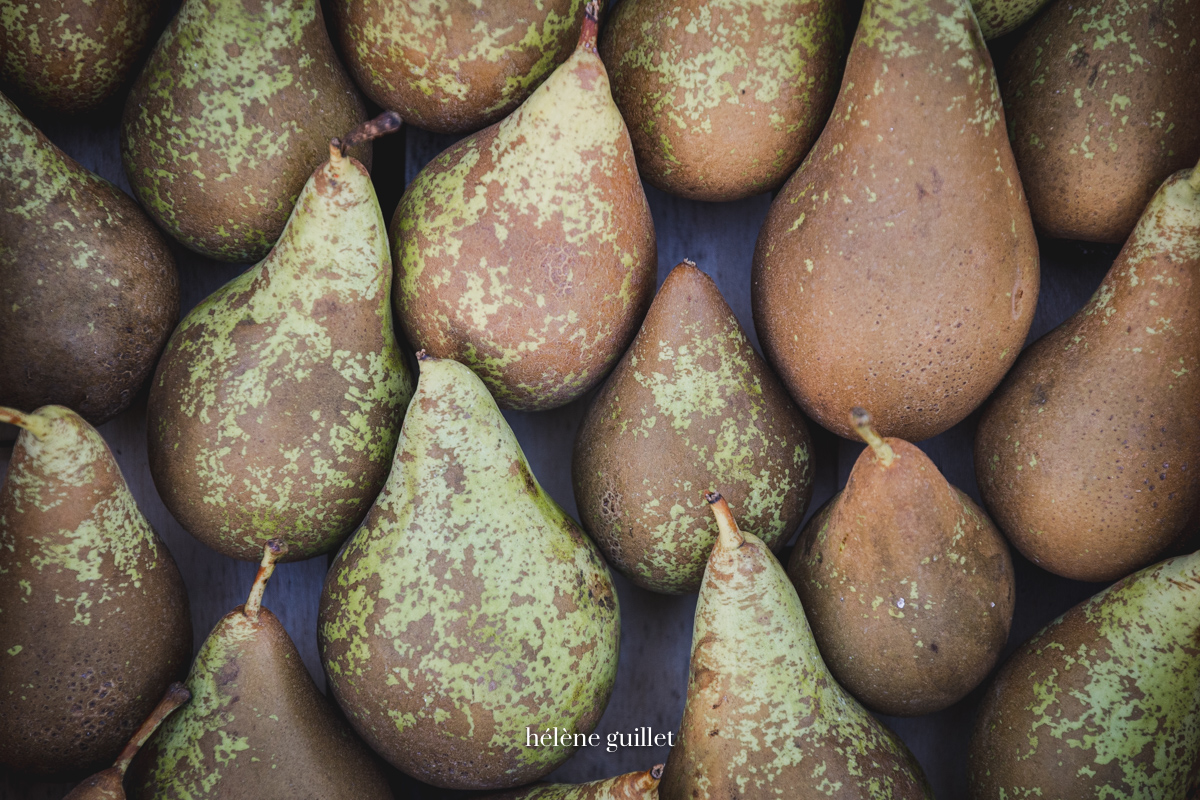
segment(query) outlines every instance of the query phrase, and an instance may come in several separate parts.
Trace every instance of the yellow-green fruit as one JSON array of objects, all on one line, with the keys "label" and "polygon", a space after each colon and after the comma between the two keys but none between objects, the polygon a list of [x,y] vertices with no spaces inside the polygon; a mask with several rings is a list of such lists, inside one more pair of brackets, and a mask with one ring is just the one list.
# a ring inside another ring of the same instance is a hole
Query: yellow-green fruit
[{"label": "yellow-green fruit", "polygon": [[[363,102],[335,55],[317,0],[186,0],[158,42],[125,105],[121,136],[122,159],[134,194],[161,227],[186,246],[213,259],[244,262],[261,260],[279,237],[305,181],[326,157],[328,141],[346,133],[367,118]],[[350,153],[370,167],[369,144]]]},{"label": "yellow-green fruit", "polygon": [[836,93],[842,50],[841,3],[827,0],[623,0],[606,23],[600,50],[612,78],[613,96],[629,127],[641,175],[652,185],[681,196],[701,200],[735,200],[778,188],[799,164],[824,125]]},{"label": "yellow-green fruit", "polygon": [[477,372],[502,407],[534,411],[559,406],[580,396],[602,380],[634,335],[654,292],[657,262],[654,228],[625,125],[610,95],[604,67],[595,51],[596,20],[591,16],[584,25],[577,50],[520,108],[501,122],[458,142],[425,167],[409,186],[391,222],[396,269],[394,302],[409,342],[435,356],[459,360]]},{"label": "yellow-green fruit", "polygon": [[991,40],[1013,31],[1035,16],[1049,0],[973,0],[973,7],[985,39]]},{"label": "yellow-green fruit", "polygon": [[1074,800],[1189,800],[1200,793],[1200,552],[1164,561],[1130,576],[1068,611],[1023,645],[1001,669],[981,704],[968,754],[970,797],[974,800],[1004,800],[1014,798],[1070,798]]},{"label": "yellow-green fruit", "polygon": [[334,0],[332,7],[341,47],[351,74],[368,97],[383,108],[395,110],[408,122],[428,130],[445,133],[463,133],[477,130],[508,115],[570,54],[582,24],[584,0],[489,0],[483,3],[478,0]]},{"label": "yellow-green fruit", "polygon": [[405,420],[389,480],[365,520],[331,565],[320,602],[318,642],[330,689],[358,733],[386,760],[419,780],[449,789],[506,789],[536,780],[563,763],[575,749],[568,744],[527,747],[527,727],[590,734],[605,709],[615,678],[620,630],[618,603],[609,572],[596,547],[536,482],[513,434],[482,382],[465,365],[423,356],[417,389]]},{"label": "yellow-green fruit", "polygon": [[136,60],[146,46],[160,0],[1,0],[0,5],[0,86],[27,110],[38,108],[64,113],[79,113],[96,107],[117,91],[129,76]]},{"label": "yellow-green fruit", "polygon": [[1003,92],[1012,144],[1035,224],[1048,236],[1119,244],[1127,238],[1156,189],[1170,174],[1193,164],[1200,158],[1200,93],[1195,88],[1200,69],[1200,0],[1058,0],[1025,32],[1009,57]]}]

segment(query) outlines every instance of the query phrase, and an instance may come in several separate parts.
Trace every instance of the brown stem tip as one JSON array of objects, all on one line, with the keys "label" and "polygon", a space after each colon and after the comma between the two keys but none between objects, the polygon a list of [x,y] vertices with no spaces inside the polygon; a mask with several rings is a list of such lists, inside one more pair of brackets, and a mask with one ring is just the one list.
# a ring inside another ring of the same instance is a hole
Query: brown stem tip
[{"label": "brown stem tip", "polygon": [[716,546],[724,550],[733,550],[739,548],[745,541],[744,537],[738,528],[731,511],[726,501],[719,493],[708,492],[704,494],[705,500],[709,503],[718,524],[719,534]]},{"label": "brown stem tip", "polygon": [[661,779],[665,770],[665,764],[657,764],[650,771],[651,778],[657,781]]},{"label": "brown stem tip", "polygon": [[850,413],[851,423],[860,437],[871,447],[880,463],[885,467],[890,467],[895,459],[895,454],[891,446],[876,434],[871,427],[871,418],[868,412],[861,407],[853,407]]},{"label": "brown stem tip", "polygon": [[268,541],[264,546],[264,554],[248,599],[243,610],[244,615],[252,621],[257,621],[267,582],[273,573],[277,561],[288,553],[288,546],[283,540],[276,538]]},{"label": "brown stem tip", "polygon": [[424,362],[433,358],[423,349],[416,352],[416,357],[419,362]]},{"label": "brown stem tip", "polygon": [[139,750],[169,715],[191,698],[191,694],[182,683],[176,682],[169,686],[166,694],[121,752],[113,767],[122,775],[126,774],[129,765]]},{"label": "brown stem tip", "polygon": [[600,2],[596,0],[589,0],[585,8],[585,17],[582,26],[578,46],[593,53],[597,53],[598,20],[600,12]]},{"label": "brown stem tip", "polygon": [[398,130],[403,125],[403,120],[397,112],[389,110],[372,119],[361,124],[340,139],[331,140],[331,155],[336,146],[339,156],[344,156],[347,150],[365,142],[373,140]]},{"label": "brown stem tip", "polygon": [[49,422],[33,413],[29,414],[7,407],[0,407],[0,423],[5,423],[15,425],[29,432],[39,439],[45,438],[50,433],[50,426]]}]

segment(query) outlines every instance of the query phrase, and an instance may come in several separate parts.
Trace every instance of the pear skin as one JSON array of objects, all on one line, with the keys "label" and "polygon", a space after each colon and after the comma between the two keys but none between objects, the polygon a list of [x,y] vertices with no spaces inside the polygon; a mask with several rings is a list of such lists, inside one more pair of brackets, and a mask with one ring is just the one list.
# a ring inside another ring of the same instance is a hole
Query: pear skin
[{"label": "pear skin", "polygon": [[606,706],[615,679],[620,629],[618,603],[609,572],[597,548],[535,480],[512,432],[480,379],[463,364],[421,354],[419,383],[402,429],[391,475],[362,526],[345,545],[328,572],[320,604],[318,642],[330,689],[353,726],[375,751],[410,776],[442,788],[504,790],[539,779],[565,761],[575,749],[568,745],[526,747],[527,728],[555,728],[585,735],[594,729]]},{"label": "pear skin", "polygon": [[435,0],[395,3],[384,0],[349,0],[332,4],[342,53],[357,84],[380,107],[396,110],[409,124],[438,133],[470,133],[500,120],[522,102],[571,53],[582,25],[584,0],[544,0],[540,2],[490,2],[478,4],[465,0]]},{"label": "pear skin", "polygon": [[985,39],[989,41],[1014,31],[1031,19],[1047,4],[1048,0],[974,0],[972,6],[980,25],[981,31]]},{"label": "pear skin", "polygon": [[392,794],[378,765],[315,686],[294,644],[277,617],[261,605],[268,578],[288,546],[275,538],[264,545],[262,562],[247,602],[220,619],[199,650],[185,684],[192,700],[178,713],[169,718],[135,761],[129,778],[132,796],[144,800],[188,800],[199,797],[227,800],[291,800],[300,797],[316,800],[391,800]]},{"label": "pear skin", "polygon": [[53,404],[69,406],[95,426],[107,421],[129,406],[150,374],[179,316],[179,276],[167,242],[133,200],[112,184],[84,168],[48,140],[7,98],[0,94],[0,343],[0,405],[28,409]]},{"label": "pear skin", "polygon": [[22,426],[0,495],[0,674],[0,762],[17,772],[43,776],[94,772],[111,764],[169,685],[185,668],[192,651],[192,633],[186,589],[171,555],[138,508],[114,458],[99,433],[74,412],[59,406],[47,406],[28,414],[0,407],[0,421]]},{"label": "pear skin", "polygon": [[751,293],[755,325],[765,354],[805,413],[830,431],[853,439],[848,413],[855,404],[871,409],[878,434],[918,442],[949,429],[984,401],[1015,360],[1032,322],[1040,280],[1037,243],[1006,132],[996,77],[968,0],[867,0],[832,116],[809,155],[775,199],[759,235],[754,256]]},{"label": "pear skin", "polygon": [[642,179],[658,188],[686,198],[710,201],[733,201],[778,188],[792,174],[819,134],[835,98],[844,46],[840,3],[829,0],[719,0],[623,0],[605,24],[599,49],[611,76],[614,99],[628,124]]},{"label": "pear skin", "polygon": [[500,794],[487,796],[484,800],[658,800],[658,788],[665,766],[660,764],[647,771],[631,773],[578,785],[558,784],[541,784]]},{"label": "pear skin", "polygon": [[1023,797],[1149,800],[1189,800],[1200,792],[1200,552],[1170,559],[1133,574],[1063,614],[1023,645],[1005,664],[986,693],[977,718],[968,756],[970,797],[975,800]]},{"label": "pear skin", "polygon": [[626,127],[610,95],[608,78],[596,50],[596,0],[592,0],[576,51],[510,117],[450,147],[422,170],[406,190],[391,222],[396,268],[394,302],[409,342],[435,356],[455,359],[477,371],[501,407],[528,410],[550,409],[579,397],[602,380],[633,337],[654,293],[657,265],[655,233]]},{"label": "pear skin", "polygon": [[821,659],[796,592],[770,550],[753,534],[739,532],[726,502],[717,494],[708,494],[721,531],[708,563],[696,610],[686,704],[677,744],[671,751],[660,789],[662,800],[702,800],[734,797],[750,800],[783,797],[805,800],[831,796],[876,800],[933,799],[920,766],[897,737],[873,717],[833,680]]},{"label": "pear skin", "polygon": [[[180,243],[212,259],[252,263],[264,257],[281,234],[300,191],[325,157],[328,141],[367,120],[363,101],[336,56],[327,33],[318,0],[186,0],[156,45],[127,99],[121,129],[121,156],[134,194],[157,223]],[[352,153],[369,167],[371,150],[368,144]]]},{"label": "pear skin", "polygon": [[1156,190],[1167,177],[1200,159],[1200,99],[1194,81],[1200,70],[1200,5],[1192,0],[1157,0],[1148,3],[1125,0],[1079,0],[1053,3],[1021,37],[1010,55],[1002,89],[1013,147],[1036,227],[1048,236],[1111,243],[1124,243]]},{"label": "pear skin", "polygon": [[780,547],[801,523],[812,492],[811,441],[804,418],[752,345],[712,279],[686,260],[669,274],[652,305],[635,340],[589,408],[577,436],[572,463],[573,485],[582,523],[603,550],[610,564],[644,589],[672,593],[697,592],[718,528],[697,485],[720,485],[726,497],[741,510],[746,526],[770,547]]},{"label": "pear skin", "polygon": [[185,529],[215,550],[236,559],[254,560],[267,539],[279,536],[288,541],[292,560],[334,550],[357,527],[386,478],[403,414],[412,393],[412,376],[394,337],[389,289],[392,275],[384,221],[367,170],[336,144],[304,189],[280,241],[264,261],[218,290],[189,313],[171,338],[153,379],[147,413],[150,469],[163,502]]},{"label": "pear skin", "polygon": [[868,708],[888,715],[911,716],[935,712],[956,703],[984,680],[999,658],[1011,628],[1015,591],[1013,566],[1004,537],[968,495],[948,483],[921,449],[901,440],[876,436],[865,411],[856,408],[854,425],[870,446],[857,458],[845,488],[809,521],[791,555],[788,568],[825,663],[838,682]]},{"label": "pear skin", "polygon": [[1012,543],[1030,560],[1055,574],[1086,581],[1112,581],[1150,563],[1188,531],[1189,520],[1200,512],[1200,328],[1200,170],[1183,170],[1168,179],[1153,198],[1092,299],[1072,317],[1028,348],[985,408],[976,433],[975,468],[985,506]]}]

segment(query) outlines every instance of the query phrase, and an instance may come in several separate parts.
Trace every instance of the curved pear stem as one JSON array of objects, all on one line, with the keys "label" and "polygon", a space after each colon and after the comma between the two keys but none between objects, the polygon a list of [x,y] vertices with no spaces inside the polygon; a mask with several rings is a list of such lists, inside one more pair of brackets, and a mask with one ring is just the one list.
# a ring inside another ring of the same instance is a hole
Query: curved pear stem
[{"label": "curved pear stem", "polygon": [[860,437],[871,447],[881,464],[885,467],[890,467],[895,459],[895,454],[892,448],[870,428],[871,418],[868,412],[860,407],[854,407],[850,414],[852,425]]},{"label": "curved pear stem", "polygon": [[648,793],[656,788],[659,784],[665,770],[665,764],[657,764],[649,771],[642,773],[638,776],[638,790],[644,793]]},{"label": "curved pear stem", "polygon": [[725,499],[719,493],[709,492],[704,495],[705,499],[710,505],[719,527],[719,534],[717,547],[729,551],[739,548],[745,541],[744,537],[740,531]]},{"label": "curved pear stem", "polygon": [[1188,180],[1189,185],[1195,192],[1200,193],[1200,163],[1199,161],[1193,170]]},{"label": "curved pear stem", "polygon": [[600,12],[600,2],[596,0],[589,0],[585,8],[585,17],[581,29],[578,47],[595,54],[597,50],[598,20]]},{"label": "curved pear stem", "polygon": [[330,161],[336,161],[345,156],[347,150],[362,143],[376,139],[399,129],[403,124],[403,119],[397,112],[389,110],[372,119],[361,124],[340,139],[336,138],[330,141]]},{"label": "curved pear stem", "polygon": [[250,620],[257,621],[261,609],[261,605],[267,582],[273,573],[277,561],[287,553],[288,547],[283,540],[276,538],[268,541],[264,546],[264,554],[248,599],[244,606],[243,613]]},{"label": "curved pear stem", "polygon": [[0,407],[0,423],[6,423],[18,426],[40,439],[45,438],[50,432],[50,422],[34,414],[27,414],[8,407]]},{"label": "curved pear stem", "polygon": [[168,688],[167,693],[120,753],[113,767],[120,775],[124,775],[135,755],[168,716],[191,698],[191,694],[182,683],[174,682]]}]

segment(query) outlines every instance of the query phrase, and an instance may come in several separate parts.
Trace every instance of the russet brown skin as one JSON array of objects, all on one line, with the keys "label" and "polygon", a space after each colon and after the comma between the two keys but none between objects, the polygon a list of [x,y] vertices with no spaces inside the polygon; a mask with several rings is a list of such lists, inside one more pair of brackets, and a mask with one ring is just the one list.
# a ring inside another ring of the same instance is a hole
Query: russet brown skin
[{"label": "russet brown skin", "polygon": [[54,404],[70,407],[95,426],[107,421],[129,406],[150,374],[179,316],[179,280],[173,256],[164,238],[133,200],[107,181],[89,172],[48,140],[7,98],[0,98],[0,268],[0,405],[28,409]]},{"label": "russet brown skin", "polygon": [[871,710],[890,715],[917,716],[950,707],[983,681],[998,659],[1011,627],[1015,592],[1013,567],[1007,546],[999,531],[969,497],[946,481],[920,449],[900,439],[881,440],[894,459],[886,465],[887,456],[869,446],[858,458],[844,491],[835,496],[806,526],[787,566],[827,666],[840,683]]},{"label": "russet brown skin", "polygon": [[1095,295],[1080,311],[1027,349],[984,410],[976,433],[975,467],[983,500],[1002,531],[1027,558],[1051,572],[1078,580],[1111,581],[1149,563],[1196,526],[1188,521],[1200,512],[1200,280],[1200,177],[1187,169],[1171,176],[1153,199]]},{"label": "russet brown skin", "polygon": [[768,547],[780,547],[801,523],[812,492],[811,440],[803,416],[763,359],[758,355],[712,279],[686,261],[668,275],[635,339],[590,407],[579,430],[572,461],[573,485],[582,523],[604,551],[609,563],[642,587],[665,593],[697,592],[718,529],[696,485],[721,486],[724,497],[741,513],[746,529],[758,535]]},{"label": "russet brown skin", "polygon": [[1004,115],[990,59],[967,0],[868,0],[848,61],[840,93],[829,122],[809,155],[775,200],[757,241],[752,278],[753,319],[765,354],[805,413],[832,432],[853,438],[847,415],[856,403],[872,410],[878,434],[916,442],[946,431],[984,401],[1015,359],[1032,322],[1039,286],[1038,247],[1005,131]]},{"label": "russet brown skin", "polygon": [[0,548],[0,642],[5,652],[0,687],[0,762],[17,772],[45,776],[86,774],[110,765],[171,682],[185,670],[192,652],[191,623],[185,586],[170,553],[139,513],[115,461],[95,430],[68,410],[50,406],[29,417],[54,412],[53,426],[65,427],[80,451],[96,458],[76,461],[66,474],[45,469],[46,461],[29,455],[31,433],[25,430],[18,439],[0,497],[0,539],[14,546]]},{"label": "russet brown skin", "polygon": [[628,124],[642,177],[655,187],[694,200],[731,201],[776,189],[790,176],[822,129],[836,94],[843,47],[841,4],[827,0],[802,0],[711,3],[695,0],[623,0],[606,23],[600,50],[612,77],[614,98]]},{"label": "russet brown skin", "polygon": [[1200,4],[1189,0],[1130,2],[1123,0],[1058,1],[1052,4],[1022,36],[1009,58],[1003,91],[1014,151],[1036,226],[1049,236],[1119,244],[1127,238],[1152,195],[1166,177],[1200,159],[1200,98],[1195,83],[1200,71]]}]

